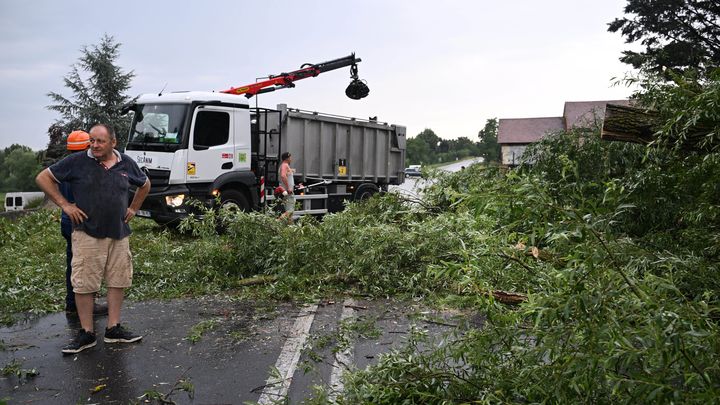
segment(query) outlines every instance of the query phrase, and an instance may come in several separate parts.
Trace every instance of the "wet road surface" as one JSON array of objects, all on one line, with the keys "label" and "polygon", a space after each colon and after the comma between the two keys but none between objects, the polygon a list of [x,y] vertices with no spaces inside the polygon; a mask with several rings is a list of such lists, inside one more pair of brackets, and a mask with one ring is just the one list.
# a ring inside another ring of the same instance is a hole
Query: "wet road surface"
[{"label": "wet road surface", "polygon": [[[394,186],[390,186],[389,191],[397,192],[403,195],[413,198],[419,197],[422,193],[422,189],[432,183],[427,180],[419,177],[407,177],[402,185]],[[460,171],[464,165],[466,167],[475,163],[482,162],[482,158],[472,158],[451,163],[437,168],[440,170],[455,172]]]},{"label": "wet road surface", "polygon": [[[146,390],[167,394],[180,379],[190,381],[194,387],[194,400],[184,392],[176,392],[168,398],[180,404],[239,404],[249,400],[266,403],[287,398],[295,404],[311,396],[314,384],[342,391],[342,373],[347,369],[362,368],[377,361],[379,355],[405,342],[413,325],[437,336],[450,330],[459,314],[426,310],[417,302],[373,301],[343,299],[338,301],[326,300],[308,306],[283,302],[249,302],[226,298],[204,298],[130,303],[124,309],[124,320],[133,331],[145,335],[141,342],[133,344],[106,344],[101,341],[106,319],[102,317],[95,321],[98,338],[97,346],[75,355],[62,355],[60,349],[79,327],[76,318],[69,318],[63,313],[46,316],[0,330],[3,349],[0,353],[0,367],[16,362],[24,369],[37,369],[38,375],[22,381],[13,375],[0,377],[0,399],[7,399],[9,404],[125,404],[141,401]],[[340,332],[341,320],[362,325],[358,333]],[[194,345],[189,337],[201,323],[209,327]],[[350,344],[337,350],[340,335],[349,338]],[[433,322],[426,319],[448,319],[447,324]]]}]

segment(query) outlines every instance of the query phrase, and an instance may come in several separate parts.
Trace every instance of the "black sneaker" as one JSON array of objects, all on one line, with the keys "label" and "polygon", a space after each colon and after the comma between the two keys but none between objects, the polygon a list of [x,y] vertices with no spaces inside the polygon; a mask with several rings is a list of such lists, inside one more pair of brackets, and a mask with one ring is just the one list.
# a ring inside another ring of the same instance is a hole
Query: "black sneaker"
[{"label": "black sneaker", "polygon": [[142,336],[133,334],[133,333],[122,327],[120,323],[111,328],[105,330],[104,342],[109,343],[130,343],[138,341],[142,339]]},{"label": "black sneaker", "polygon": [[94,333],[87,332],[83,329],[81,329],[73,341],[69,344],[62,348],[62,353],[67,354],[75,354],[92,347],[96,345],[96,337]]}]

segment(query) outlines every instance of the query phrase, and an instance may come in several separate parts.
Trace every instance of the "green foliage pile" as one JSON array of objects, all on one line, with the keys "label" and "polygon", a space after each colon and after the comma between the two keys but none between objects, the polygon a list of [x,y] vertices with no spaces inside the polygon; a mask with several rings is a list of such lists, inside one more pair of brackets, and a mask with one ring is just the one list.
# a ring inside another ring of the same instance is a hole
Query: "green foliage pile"
[{"label": "green foliage pile", "polygon": [[[667,135],[684,122],[676,117],[718,117],[717,103],[691,103],[695,100],[714,100],[719,96],[717,83],[705,83],[690,98],[675,97],[683,90],[645,95],[664,102],[666,124],[659,138],[667,140],[648,149],[636,145],[600,142],[597,131],[576,131],[552,135],[528,150],[526,167],[504,174],[495,169],[475,167],[440,179],[426,194],[426,204],[487,221],[477,230],[487,238],[484,246],[475,245],[465,260],[426,268],[425,278],[444,280],[448,289],[457,291],[457,301],[488,316],[484,328],[434,343],[416,335],[408,347],[383,358],[378,365],[350,376],[344,403],[436,403],[477,402],[708,403],[716,401],[720,390],[720,283],[718,279],[720,251],[720,187],[720,155],[716,152],[690,152],[674,146],[684,141]],[[528,294],[528,301],[517,307],[502,306],[485,292],[491,289],[507,289]],[[711,131],[704,134],[710,143],[716,134]],[[505,258],[499,264],[493,257]]]},{"label": "green foliage pile", "polygon": [[60,234],[59,215],[55,216],[49,212],[42,211],[21,217],[16,221],[0,218],[0,280],[0,323],[12,323],[14,314],[25,311],[42,313],[51,310],[60,310],[60,304],[64,302],[65,281],[64,276],[65,251],[64,240]]},{"label": "green foliage pile", "polygon": [[271,215],[255,212],[226,213],[227,217],[222,219],[226,229],[223,236],[212,236],[220,218],[206,211],[203,221],[186,220],[181,228],[206,237],[222,239],[227,246],[227,255],[216,255],[217,260],[223,260],[221,266],[238,277],[249,277],[258,274],[274,275],[278,281],[267,288],[277,298],[313,298],[319,295],[344,292],[351,288],[366,295],[379,296],[403,293],[422,295],[434,289],[434,283],[427,283],[421,272],[428,266],[456,260],[463,255],[463,246],[483,242],[476,239],[476,220],[469,215],[445,214],[429,214],[416,207],[410,207],[397,194],[389,194],[379,198],[373,198],[362,204],[349,204],[344,212],[326,215],[321,222],[312,217],[304,217],[291,227]]},{"label": "green foliage pile", "polygon": [[[0,276],[0,324],[11,324],[19,319],[20,314],[39,314],[64,310],[65,294],[65,241],[60,232],[60,210],[40,210],[13,221],[0,217]],[[163,230],[149,220],[137,219],[132,222],[133,231],[130,242],[134,258],[133,287],[127,291],[130,300],[160,299],[215,294],[236,287],[239,280],[231,269],[227,270],[221,257],[229,256],[227,246],[211,238],[198,239]]]},{"label": "green foliage pile", "polygon": [[[427,268],[423,278],[433,278],[458,295],[455,300],[488,316],[484,328],[433,344],[437,349],[425,352],[418,348],[429,343],[423,339],[382,359],[379,364],[352,376],[346,388],[345,403],[451,403],[477,400],[483,402],[595,402],[602,403],[671,402],[708,402],[717,396],[720,388],[720,349],[718,331],[720,287],[715,244],[686,243],[706,232],[705,242],[718,236],[702,222],[679,229],[670,224],[642,231],[632,223],[636,217],[662,217],[664,206],[635,206],[643,196],[626,193],[623,181],[645,176],[628,167],[629,177],[602,182],[602,173],[597,173],[602,189],[591,181],[580,181],[583,172],[573,160],[565,159],[558,167],[559,181],[550,183],[532,169],[506,175],[476,167],[443,180],[429,196],[458,214],[466,212],[491,223],[480,231],[486,238],[485,245],[475,245],[464,260]],[[515,308],[499,304],[484,291],[502,289],[529,294],[529,301]],[[576,144],[579,149],[603,147],[590,141]],[[692,211],[692,202],[683,206]]]}]

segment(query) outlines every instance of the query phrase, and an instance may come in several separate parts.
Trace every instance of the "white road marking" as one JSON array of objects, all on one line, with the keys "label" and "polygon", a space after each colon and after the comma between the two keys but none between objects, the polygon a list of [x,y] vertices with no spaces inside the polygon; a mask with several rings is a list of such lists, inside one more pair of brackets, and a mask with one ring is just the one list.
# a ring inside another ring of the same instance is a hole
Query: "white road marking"
[{"label": "white road marking", "polygon": [[280,379],[270,376],[266,382],[266,386],[257,402],[262,405],[275,403],[280,399],[286,396],[292,380],[303,347],[309,335],[309,333],[317,308],[317,303],[309,306],[302,308],[288,338],[285,343],[277,360],[275,366],[279,374]]},{"label": "white road marking", "polygon": [[[336,353],[330,377],[330,391],[328,397],[329,403],[334,403],[339,393],[343,392],[344,388],[344,384],[342,378],[346,368],[351,366],[352,360],[353,346],[351,345],[344,350]],[[355,301],[351,299],[346,299],[343,304],[343,309],[341,314],[339,327],[342,322],[350,317],[354,314],[354,308],[351,308],[356,305]]]}]

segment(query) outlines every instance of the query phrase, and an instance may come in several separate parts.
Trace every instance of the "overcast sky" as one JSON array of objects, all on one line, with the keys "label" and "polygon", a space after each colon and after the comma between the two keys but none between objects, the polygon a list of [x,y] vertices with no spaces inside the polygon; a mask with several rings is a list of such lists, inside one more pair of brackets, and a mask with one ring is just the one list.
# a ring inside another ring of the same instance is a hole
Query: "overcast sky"
[{"label": "overcast sky", "polygon": [[320,62],[356,53],[363,61],[359,65],[360,77],[368,82],[371,95],[357,102],[343,95],[350,78],[348,68],[296,83],[298,87],[260,96],[260,106],[271,107],[283,102],[292,107],[358,117],[378,116],[379,120],[407,126],[410,137],[429,127],[443,138],[466,136],[474,140],[488,118],[561,116],[564,101],[615,99],[629,97],[630,89],[611,86],[613,77],[622,76],[631,69],[617,60],[622,50],[628,48],[619,35],[607,32],[607,23],[623,14],[624,0],[391,1],[209,1],[199,2],[125,0],[121,2],[0,0],[0,148],[17,142],[40,150],[47,144],[47,129],[59,116],[47,110],[49,90],[69,95],[61,80],[79,56],[82,45],[96,44],[105,32],[121,43],[119,65],[135,74],[130,94],[158,92],[167,84],[166,90],[219,90],[255,81],[256,77],[292,70],[307,62]]}]

